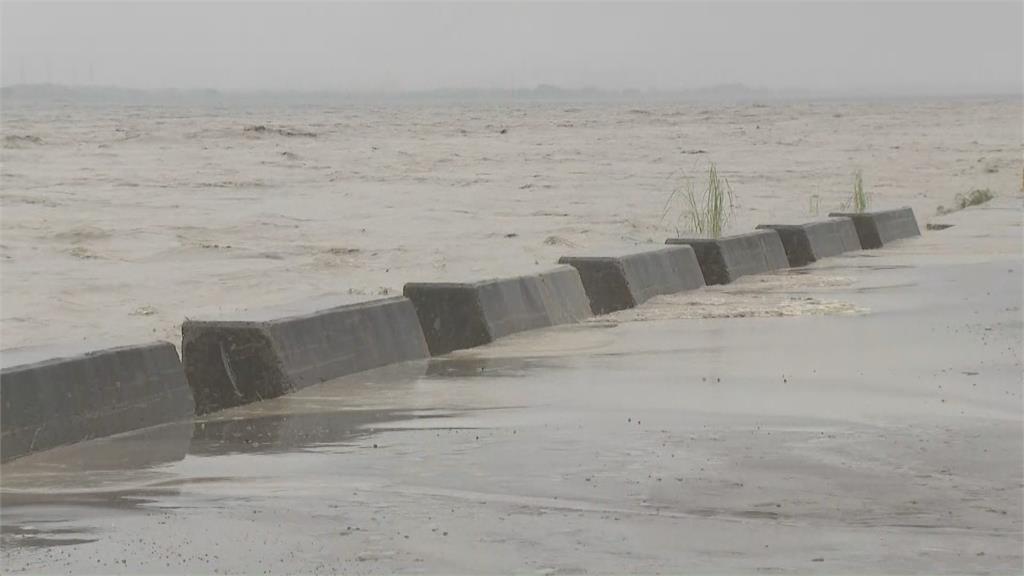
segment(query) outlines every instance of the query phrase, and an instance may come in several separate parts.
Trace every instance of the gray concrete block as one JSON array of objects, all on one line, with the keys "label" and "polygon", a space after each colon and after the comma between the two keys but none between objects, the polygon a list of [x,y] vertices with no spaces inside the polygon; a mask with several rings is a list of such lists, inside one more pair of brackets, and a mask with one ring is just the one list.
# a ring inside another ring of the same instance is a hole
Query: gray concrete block
[{"label": "gray concrete block", "polygon": [[558,263],[572,265],[579,273],[590,302],[592,312],[599,315],[633,307],[657,295],[674,293],[703,287],[705,283],[695,252],[690,246],[670,246],[657,248],[635,249],[605,252],[601,255],[575,255],[562,257]]},{"label": "gray concrete block", "polygon": [[914,215],[912,209],[908,207],[898,209],[858,213],[829,213],[830,217],[848,217],[853,220],[863,249],[876,249],[896,240],[920,236],[920,231]]},{"label": "gray concrete block", "polygon": [[428,357],[428,351],[415,311],[410,301],[400,296],[338,305],[338,298],[314,300],[294,305],[238,314],[236,318],[188,320],[182,325],[182,357],[188,382],[192,389],[198,414],[284,395],[291,391],[338,377],[395,363]]},{"label": "gray concrete block", "polygon": [[795,225],[785,225],[773,224],[756,226],[760,229],[772,229],[778,233],[783,244],[790,266],[795,267],[804,266],[825,257],[834,256],[842,253],[861,249],[859,237],[852,219],[845,217],[838,217]]},{"label": "gray concrete block", "polygon": [[43,348],[29,351],[9,350],[2,353],[5,366],[0,373],[0,427],[2,431],[0,459],[7,461],[36,451],[188,418],[193,415],[193,401],[177,352],[172,344],[164,342],[84,352]]},{"label": "gray concrete block", "polygon": [[666,244],[689,245],[694,249],[706,283],[710,285],[730,283],[741,276],[765,272],[788,267],[789,263],[779,235],[773,230],[761,230],[754,232],[715,239],[690,238],[671,238],[666,240]]},{"label": "gray concrete block", "polygon": [[549,325],[558,325],[578,322],[592,316],[584,287],[578,273],[574,268],[567,266],[558,266],[536,275],[540,288],[540,292],[547,314]]},{"label": "gray concrete block", "polygon": [[410,283],[405,285],[404,294],[413,302],[432,356],[456,350],[483,345],[503,336],[522,331],[579,321],[591,315],[589,302],[578,272],[572,266],[559,266],[541,273],[523,276],[466,283]]}]

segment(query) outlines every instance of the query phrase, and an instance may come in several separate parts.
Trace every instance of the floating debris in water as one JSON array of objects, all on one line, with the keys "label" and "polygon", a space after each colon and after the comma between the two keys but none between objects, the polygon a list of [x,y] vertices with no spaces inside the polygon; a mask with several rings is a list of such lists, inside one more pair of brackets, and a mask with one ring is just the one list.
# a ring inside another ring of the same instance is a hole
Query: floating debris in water
[{"label": "floating debris in water", "polygon": [[243,127],[243,132],[254,134],[276,134],[281,136],[294,137],[309,137],[313,138],[317,137],[317,133],[287,128],[273,128],[262,124],[260,125],[252,125]]},{"label": "floating debris in water", "polygon": [[32,135],[4,135],[4,148],[20,148],[26,145],[36,145],[44,143],[40,137]]}]

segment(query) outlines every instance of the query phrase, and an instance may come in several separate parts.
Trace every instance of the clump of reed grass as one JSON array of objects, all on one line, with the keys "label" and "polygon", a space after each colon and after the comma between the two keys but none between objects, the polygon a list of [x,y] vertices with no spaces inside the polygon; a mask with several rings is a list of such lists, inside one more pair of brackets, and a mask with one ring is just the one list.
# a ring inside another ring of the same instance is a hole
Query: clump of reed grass
[{"label": "clump of reed grass", "polygon": [[719,238],[722,234],[732,216],[734,193],[727,179],[719,175],[717,165],[713,162],[708,163],[706,182],[701,190],[696,189],[694,179],[684,174],[682,184],[673,190],[666,201],[659,222],[663,222],[676,205],[674,201],[678,196],[682,205],[675,219],[675,233],[680,236],[685,232],[709,238]]},{"label": "clump of reed grass", "polygon": [[820,195],[816,194],[809,197],[809,205],[808,209],[811,216],[817,216],[820,214],[821,200]]},{"label": "clump of reed grass", "polygon": [[853,175],[853,189],[849,200],[846,206],[850,210],[856,213],[863,213],[867,211],[870,201],[869,196],[865,190],[862,171],[858,168]]},{"label": "clump of reed grass", "polygon": [[685,202],[688,209],[685,214],[689,230],[701,236],[712,238],[720,237],[732,215],[733,205],[733,191],[727,179],[719,175],[717,166],[714,162],[710,162],[708,167],[706,184],[702,192],[698,192],[691,180],[685,184],[684,195]]}]

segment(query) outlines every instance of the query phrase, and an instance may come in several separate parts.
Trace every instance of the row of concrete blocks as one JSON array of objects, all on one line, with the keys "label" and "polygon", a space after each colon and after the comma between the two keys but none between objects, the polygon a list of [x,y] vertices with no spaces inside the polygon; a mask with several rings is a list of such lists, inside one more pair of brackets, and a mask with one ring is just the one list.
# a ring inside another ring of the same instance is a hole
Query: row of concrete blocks
[{"label": "row of concrete blocks", "polygon": [[17,364],[0,372],[2,439],[0,455],[4,461],[42,449],[154,425],[274,397],[330,379],[387,365],[478,346],[517,332],[573,322],[637,305],[654,296],[731,282],[740,276],[807,264],[845,251],[879,247],[893,240],[921,234],[910,208],[864,214],[834,214],[827,220],[798,225],[761,225],[756,232],[717,239],[670,239],[659,249],[562,257],[555,268],[538,274],[470,283],[409,283],[402,296],[331,307],[309,302],[303,309],[272,309],[235,319],[186,320],[182,326],[182,361],[170,343],[161,342]]}]

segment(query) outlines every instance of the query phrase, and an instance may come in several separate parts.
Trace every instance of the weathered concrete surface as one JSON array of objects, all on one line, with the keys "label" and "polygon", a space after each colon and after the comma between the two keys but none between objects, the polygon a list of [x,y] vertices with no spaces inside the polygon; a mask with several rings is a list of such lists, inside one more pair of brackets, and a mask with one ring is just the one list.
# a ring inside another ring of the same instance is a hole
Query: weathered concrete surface
[{"label": "weathered concrete surface", "polygon": [[[741,279],[738,283],[654,298],[644,305],[585,322],[514,335],[483,347],[412,364],[419,372],[396,378],[388,366],[196,419],[188,456],[155,464],[140,431],[40,453],[4,465],[0,499],[3,573],[545,573],[1022,574],[1022,363],[1020,206],[1010,213],[981,209],[942,218],[954,227],[899,246],[843,255],[811,267]],[[818,313],[788,317],[769,309],[757,318],[718,317],[696,320],[625,321],[639,310],[669,307],[675,298],[699,297],[724,310],[746,295],[768,301],[812,298],[847,303],[856,313]]]},{"label": "weathered concrete surface", "polygon": [[898,209],[860,213],[850,213],[840,212],[830,213],[829,217],[848,217],[853,220],[863,249],[876,249],[896,240],[920,236],[920,231],[912,209],[907,207]]},{"label": "weathered concrete surface", "polygon": [[584,320],[591,315],[588,299],[578,272],[572,266],[558,266],[541,273],[469,283],[407,283],[404,288],[404,295],[411,300],[416,309],[431,355],[437,355],[485,344],[514,333]]},{"label": "weathered concrete surface", "polygon": [[756,226],[760,229],[772,229],[778,233],[784,247],[790,267],[804,266],[825,257],[835,256],[845,252],[861,249],[858,234],[852,219],[847,217],[838,217],[798,225],[764,224]]},{"label": "weathered concrete surface", "polygon": [[394,363],[423,358],[429,354],[412,303],[401,297],[388,298],[331,306],[323,300],[243,314],[242,319],[188,320],[182,324],[182,354],[186,376],[193,391],[197,413],[202,413],[271,398],[326,380]]},{"label": "weathered concrete surface", "polygon": [[[1,354],[5,366],[0,373],[0,422],[2,426],[1,460],[7,461],[33,452],[173,421],[191,418],[193,411],[192,399],[177,352],[172,344],[163,341],[148,344],[69,354],[59,349],[7,350]],[[55,357],[38,359],[47,355]]]},{"label": "weathered concrete surface", "polygon": [[706,286],[694,250],[688,246],[673,246],[653,249],[610,250],[600,255],[574,255],[561,257],[558,263],[572,265],[579,273],[590,302],[592,312],[599,315],[634,307],[654,296],[695,289]]},{"label": "weathered concrete surface", "polygon": [[666,244],[675,245],[689,245],[694,249],[707,285],[727,284],[744,275],[761,273],[788,267],[789,263],[779,235],[773,230],[762,230],[749,233],[713,239],[670,238],[666,240]]}]

